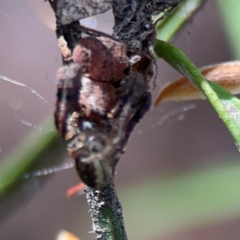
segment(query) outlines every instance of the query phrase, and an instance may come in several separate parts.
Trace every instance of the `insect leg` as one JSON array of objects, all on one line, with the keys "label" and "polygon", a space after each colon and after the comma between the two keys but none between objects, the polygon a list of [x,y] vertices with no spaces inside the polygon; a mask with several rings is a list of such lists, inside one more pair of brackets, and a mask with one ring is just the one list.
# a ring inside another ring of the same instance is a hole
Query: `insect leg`
[{"label": "insect leg", "polygon": [[78,98],[81,73],[79,69],[79,65],[74,63],[69,65],[61,67],[58,71],[57,76],[58,83],[57,86],[57,97],[54,114],[56,128],[59,133],[65,140],[70,139],[67,135],[67,123],[68,119],[71,115],[73,112],[78,111]]}]

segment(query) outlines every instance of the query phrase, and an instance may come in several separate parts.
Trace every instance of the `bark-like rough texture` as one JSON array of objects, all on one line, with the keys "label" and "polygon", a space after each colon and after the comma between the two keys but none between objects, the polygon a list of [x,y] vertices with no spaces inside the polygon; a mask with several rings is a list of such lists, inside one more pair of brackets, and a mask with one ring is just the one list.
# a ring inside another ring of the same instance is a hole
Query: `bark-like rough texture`
[{"label": "bark-like rough texture", "polygon": [[90,207],[90,212],[92,220],[93,226],[93,230],[95,233],[97,239],[106,240],[126,240],[127,238],[126,233],[124,228],[124,224],[122,214],[122,208],[117,196],[114,186],[113,182],[109,182],[111,183],[105,187],[101,190],[95,190],[89,187],[85,187],[85,191],[88,203]]}]

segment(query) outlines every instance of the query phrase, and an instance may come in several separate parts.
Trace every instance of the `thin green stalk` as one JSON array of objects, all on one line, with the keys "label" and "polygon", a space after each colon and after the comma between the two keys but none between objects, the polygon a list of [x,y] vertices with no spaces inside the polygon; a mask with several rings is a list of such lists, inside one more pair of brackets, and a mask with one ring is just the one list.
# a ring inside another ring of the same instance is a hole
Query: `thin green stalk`
[{"label": "thin green stalk", "polygon": [[[4,194],[7,191],[15,184],[17,183],[18,179],[22,177],[23,175],[37,159],[42,157],[42,156],[51,158],[53,152],[57,152],[61,155],[61,151],[59,151],[59,144],[61,141],[59,137],[53,129],[53,119],[50,115],[41,125],[43,129],[52,129],[48,131],[50,132],[44,133],[43,131],[35,130],[25,137],[20,144],[2,159],[0,165],[0,195]],[[54,157],[60,157],[59,155]]]},{"label": "thin green stalk", "polygon": [[173,45],[163,41],[157,40],[156,44],[155,49],[156,54],[167,62],[174,68],[191,81],[202,91],[226,126],[233,137],[238,148],[240,148],[240,100],[234,96],[229,93],[228,91],[213,83],[208,81],[203,77],[198,69],[188,58],[180,49]]},{"label": "thin green stalk", "polygon": [[191,17],[200,9],[207,0],[184,0],[180,5],[176,7],[176,8],[167,18],[162,21],[159,22],[156,27],[157,36],[156,37],[161,40],[166,41],[170,41],[178,32]]}]

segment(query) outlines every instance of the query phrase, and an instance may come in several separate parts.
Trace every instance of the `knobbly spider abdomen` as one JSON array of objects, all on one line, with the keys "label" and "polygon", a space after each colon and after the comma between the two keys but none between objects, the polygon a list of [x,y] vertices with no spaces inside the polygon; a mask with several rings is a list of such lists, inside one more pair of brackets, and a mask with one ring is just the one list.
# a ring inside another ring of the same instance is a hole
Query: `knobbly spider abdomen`
[{"label": "knobbly spider abdomen", "polygon": [[111,83],[105,82],[93,81],[90,79],[84,76],[82,76],[81,81],[81,87],[79,91],[79,104],[85,108],[85,113],[88,118],[94,120],[100,120],[106,117],[108,112],[113,108],[117,101],[115,89]]},{"label": "knobbly spider abdomen", "polygon": [[76,167],[78,173],[85,184],[96,189],[99,189],[106,185],[113,176],[115,160],[113,157],[113,152],[116,150],[113,144],[114,140],[109,137],[107,133],[100,130],[96,133],[96,129],[85,129],[71,140],[68,145],[68,151],[70,155],[75,159]]},{"label": "knobbly spider abdomen", "polygon": [[98,38],[88,37],[82,38],[74,49],[73,54],[73,61],[79,63],[82,71],[87,77],[94,81],[109,82],[114,82],[119,80],[126,76],[126,69],[129,68],[129,60],[126,54],[126,46],[120,42],[114,40],[110,38],[104,37],[103,36]]}]

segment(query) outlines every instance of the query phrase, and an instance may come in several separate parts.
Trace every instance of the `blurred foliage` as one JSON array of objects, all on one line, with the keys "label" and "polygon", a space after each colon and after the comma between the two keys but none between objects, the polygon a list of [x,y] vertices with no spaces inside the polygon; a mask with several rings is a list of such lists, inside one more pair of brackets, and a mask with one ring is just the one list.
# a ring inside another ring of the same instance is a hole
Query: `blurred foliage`
[{"label": "blurred foliage", "polygon": [[4,194],[8,191],[16,184],[17,184],[19,179],[22,178],[24,173],[37,161],[42,158],[49,158],[50,162],[52,157],[59,158],[62,153],[59,148],[62,142],[60,138],[54,130],[53,123],[53,117],[49,116],[46,120],[42,122],[43,129],[49,129],[47,133],[43,131],[35,130],[33,131],[24,138],[19,145],[15,148],[1,160],[0,165],[0,196]]},{"label": "blurred foliage", "polygon": [[[168,233],[173,233],[179,230],[212,222],[223,221],[232,218],[240,216],[240,190],[239,186],[240,180],[240,163],[238,158],[238,163],[207,169],[203,169],[200,171],[177,175],[166,178],[162,178],[154,177],[136,185],[132,185],[128,188],[120,191],[120,196],[124,210],[125,222],[128,234],[130,239],[149,239],[155,236],[161,236]],[[12,183],[18,179],[43,151],[50,152],[59,150],[55,147],[55,142],[60,141],[55,132],[51,132],[47,137],[45,134],[37,137],[34,132],[28,136],[7,156],[0,162],[0,194],[4,194]],[[240,58],[240,51],[238,47],[240,37],[239,18],[240,1],[217,1],[222,14],[222,19],[226,27],[233,48],[233,52],[239,60]],[[169,40],[177,31],[182,25],[184,21],[177,28],[173,29],[173,24],[175,27],[175,19],[171,16],[174,21],[166,20],[164,24],[158,26],[158,36],[163,40]],[[46,129],[52,129],[52,121],[50,116],[42,125]],[[162,35],[160,30],[164,28],[169,29],[170,34]],[[196,2],[200,2],[190,0],[183,3]],[[172,27],[170,26],[168,22],[172,23]]]},{"label": "blurred foliage", "polygon": [[179,173],[176,175],[165,177],[156,177],[146,179],[120,191],[119,196],[124,209],[124,214],[125,222],[129,239],[156,239],[156,236],[161,237],[168,234],[173,234],[181,230],[202,225],[226,220],[240,216],[240,186],[240,164],[239,159],[233,163],[233,159],[229,157],[230,164],[217,166],[213,168],[202,169],[194,172]]}]

